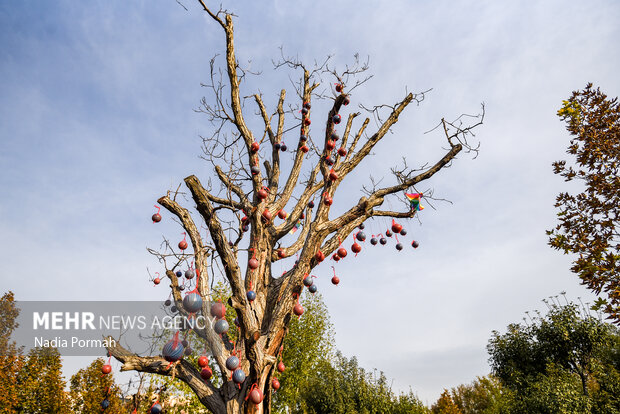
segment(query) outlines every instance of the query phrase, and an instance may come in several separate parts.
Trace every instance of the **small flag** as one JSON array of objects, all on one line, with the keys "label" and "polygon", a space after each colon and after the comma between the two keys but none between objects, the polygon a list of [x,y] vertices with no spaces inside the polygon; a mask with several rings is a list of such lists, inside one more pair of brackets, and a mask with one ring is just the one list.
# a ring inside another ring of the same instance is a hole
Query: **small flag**
[{"label": "small flag", "polygon": [[301,220],[298,220],[297,222],[290,231],[290,234],[294,234],[301,226]]},{"label": "small flag", "polygon": [[405,195],[408,199],[410,202],[412,211],[414,210],[419,211],[424,209],[424,207],[420,205],[420,197],[423,195],[420,193],[405,193]]}]

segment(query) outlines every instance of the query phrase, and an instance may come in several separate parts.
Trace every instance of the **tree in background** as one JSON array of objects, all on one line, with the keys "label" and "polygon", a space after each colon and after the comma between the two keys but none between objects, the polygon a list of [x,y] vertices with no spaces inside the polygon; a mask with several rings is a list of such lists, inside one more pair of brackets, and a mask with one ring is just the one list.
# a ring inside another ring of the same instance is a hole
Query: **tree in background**
[{"label": "tree in background", "polygon": [[457,405],[452,397],[451,393],[446,388],[444,390],[438,399],[435,403],[431,408],[431,412],[434,414],[463,414],[463,412]]},{"label": "tree in background", "polygon": [[500,382],[496,377],[491,375],[483,377],[479,377],[470,384],[463,384],[451,389],[450,391],[445,390],[437,402],[433,405],[432,410],[434,414],[453,412],[452,406],[456,407],[459,411],[453,411],[463,414],[493,414],[506,412],[505,403],[507,390],[503,389]]},{"label": "tree in background", "polygon": [[18,404],[19,394],[17,387],[17,378],[24,362],[22,351],[11,338],[12,333],[18,326],[16,320],[19,314],[19,310],[15,305],[14,294],[9,291],[0,298],[0,405],[0,413],[14,413]]},{"label": "tree in background", "polygon": [[[301,72],[300,80],[295,86],[296,98],[287,100],[285,88],[267,99],[277,99],[272,112],[261,94],[241,90],[251,73],[241,67],[236,57],[232,14],[222,10],[215,12],[199,0],[200,7],[221,30],[225,38],[224,70],[219,71],[215,57],[211,62],[211,78],[205,86],[214,94],[209,100],[203,99],[201,108],[213,126],[212,134],[204,138],[204,159],[211,163],[220,188],[213,188],[210,179],[205,186],[193,175],[184,179],[197,216],[181,204],[184,194],[170,192],[157,202],[179,220],[188,238],[176,244],[167,242],[163,252],[155,252],[169,280],[175,307],[182,317],[194,313],[222,318],[221,306],[211,304],[210,281],[221,275],[229,285],[232,295],[227,305],[234,310],[239,329],[238,339],[231,345],[221,335],[224,325],[220,323],[220,333],[210,327],[193,330],[206,344],[223,381],[219,386],[200,377],[200,369],[177,353],[179,341],[172,341],[167,358],[138,356],[117,344],[108,351],[123,364],[121,369],[160,374],[182,380],[195,392],[202,404],[214,413],[269,412],[272,398],[272,379],[276,372],[281,348],[292,318],[304,313],[298,301],[304,286],[303,282],[317,265],[332,255],[344,261],[348,237],[368,219],[377,217],[404,220],[416,215],[422,195],[414,189],[447,166],[463,151],[476,151],[468,142],[474,128],[482,123],[484,112],[475,118],[462,116],[451,122],[442,119],[438,126],[445,136],[447,149],[433,161],[421,160],[421,169],[394,168],[392,183],[371,182],[358,202],[338,196],[339,185],[374,151],[408,106],[424,100],[424,93],[409,93],[394,105],[378,105],[367,109],[369,116],[360,124],[354,126],[358,112],[340,115],[351,100],[351,92],[366,81],[359,76],[368,68],[360,63],[339,72],[329,66],[329,60],[310,69],[296,59],[285,57],[275,66]],[[321,118],[313,115],[321,99],[329,101],[330,107]],[[271,266],[282,259],[288,270],[281,274],[274,272]],[[377,130],[365,135],[371,116],[377,121]],[[361,252],[362,235],[351,246],[352,253]],[[321,86],[322,77],[333,79],[336,87]],[[386,203],[403,206],[399,212],[381,207]],[[374,382],[368,390],[387,392],[380,383]],[[255,105],[257,118],[251,122],[249,105]],[[399,234],[403,225],[394,222],[392,229]],[[240,358],[238,364],[225,364],[232,357]],[[331,211],[332,203],[337,206],[338,216]],[[367,392],[355,398],[373,398]],[[201,230],[202,222],[208,230],[206,237]],[[158,212],[152,219],[157,222],[162,219]],[[350,372],[360,374],[359,368],[352,367]],[[340,358],[340,364],[352,363]],[[416,192],[406,198],[405,192]],[[156,285],[163,280],[154,277]]]},{"label": "tree in background", "polygon": [[25,362],[19,372],[16,384],[19,394],[17,408],[17,412],[37,414],[50,413],[70,413],[67,396],[65,392],[65,382],[62,376],[62,366],[60,354],[56,348],[46,347],[48,348],[34,348],[28,354]]},{"label": "tree in background", "polygon": [[616,323],[620,323],[620,110],[617,98],[610,99],[590,82],[584,90],[574,92],[558,112],[558,116],[565,122],[571,138],[567,153],[575,157],[575,162],[571,165],[564,160],[553,162],[554,173],[562,176],[567,181],[579,180],[585,188],[576,194],[565,192],[558,194],[555,206],[560,209],[558,216],[559,222],[555,228],[547,232],[550,237],[549,243],[553,248],[578,255],[571,269],[574,273],[578,274],[584,284],[598,295],[604,292],[608,298],[600,298],[597,306],[604,306],[605,311]]},{"label": "tree in background", "polygon": [[81,369],[71,377],[69,394],[72,413],[95,413],[101,411],[101,404],[104,399],[108,399],[109,405],[107,412],[121,412],[122,409],[126,408],[121,398],[121,392],[114,380],[112,372],[106,375],[102,375],[102,368],[105,363],[104,359],[98,358],[91,363],[88,367]]},{"label": "tree in background", "polygon": [[546,302],[550,309],[545,316],[538,314],[524,324],[512,324],[508,326],[508,332],[502,335],[495,331],[488,345],[492,372],[509,392],[508,413],[532,413],[536,412],[563,413],[607,413],[620,411],[620,386],[617,355],[619,351],[618,344],[619,333],[617,328],[600,320],[573,303]]}]

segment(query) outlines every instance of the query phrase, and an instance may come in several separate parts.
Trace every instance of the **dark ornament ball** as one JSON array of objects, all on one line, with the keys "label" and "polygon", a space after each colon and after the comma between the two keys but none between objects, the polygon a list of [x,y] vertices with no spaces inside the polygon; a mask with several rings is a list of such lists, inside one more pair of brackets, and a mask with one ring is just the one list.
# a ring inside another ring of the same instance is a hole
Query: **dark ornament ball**
[{"label": "dark ornament ball", "polygon": [[103,400],[100,405],[103,410],[107,409],[110,405],[110,403],[108,399],[107,398]]},{"label": "dark ornament ball", "polygon": [[316,284],[312,284],[312,285],[308,287],[309,292],[313,294],[317,292],[318,290],[318,288]]},{"label": "dark ornament ball", "polygon": [[274,148],[277,150],[280,150],[281,146],[282,145],[278,142],[274,144]]},{"label": "dark ornament ball", "polygon": [[162,407],[160,404],[156,404],[151,407],[150,412],[152,414],[161,414],[162,412]]},{"label": "dark ornament ball", "polygon": [[183,276],[183,273],[180,271],[178,271],[174,274],[179,278]]},{"label": "dark ornament ball", "polygon": [[212,376],[213,373],[212,372],[211,368],[207,366],[205,366],[201,371],[200,376],[205,380],[209,380]]},{"label": "dark ornament ball", "polygon": [[361,231],[356,234],[356,239],[359,241],[364,242],[366,240],[366,236],[364,232],[362,231]]},{"label": "dark ornament ball", "polygon": [[285,143],[282,143],[280,149],[283,153],[284,152],[287,150],[287,147]]},{"label": "dark ornament ball", "polygon": [[386,240],[383,236],[381,239],[380,237],[380,243],[381,245],[385,245],[387,242],[387,238]]},{"label": "dark ornament ball", "polygon": [[400,232],[401,235],[404,236],[407,234],[407,231],[403,228]]},{"label": "dark ornament ball", "polygon": [[162,218],[162,216],[158,213],[156,213],[152,215],[152,221],[155,223],[160,222]]},{"label": "dark ornament ball", "polygon": [[239,365],[239,361],[238,357],[237,357],[233,355],[233,356],[228,357],[225,364],[227,369],[228,369],[232,371],[236,369]]},{"label": "dark ornament ball", "polygon": [[396,249],[400,251],[401,249],[402,251],[403,247],[402,243],[397,243],[395,247],[396,247]]},{"label": "dark ornament ball", "polygon": [[244,371],[240,369],[236,369],[233,373],[232,377],[233,381],[237,384],[242,384],[246,377],[246,375]]},{"label": "dark ornament ball", "polygon": [[417,248],[419,247],[419,243],[418,242],[414,240],[413,242],[412,240],[412,247]]},{"label": "dark ornament ball", "polygon": [[256,299],[256,295],[255,291],[251,290],[246,293],[247,300],[251,302],[255,300]]},{"label": "dark ornament ball", "polygon": [[167,299],[164,303],[165,306],[170,306],[172,302],[171,301],[170,299]]}]

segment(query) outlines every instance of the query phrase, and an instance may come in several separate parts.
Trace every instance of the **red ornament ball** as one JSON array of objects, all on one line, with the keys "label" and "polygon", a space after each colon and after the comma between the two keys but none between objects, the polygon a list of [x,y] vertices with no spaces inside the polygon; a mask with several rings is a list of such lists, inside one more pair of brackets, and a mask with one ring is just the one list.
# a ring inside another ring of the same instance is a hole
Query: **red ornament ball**
[{"label": "red ornament ball", "polygon": [[339,83],[335,85],[335,87],[336,91],[340,93],[343,89],[343,85]]},{"label": "red ornament ball", "polygon": [[161,281],[162,280],[158,277],[153,280],[153,281],[155,285],[158,285]]},{"label": "red ornament ball", "polygon": [[201,377],[205,380],[209,380],[212,376],[213,373],[212,372],[211,368],[207,366],[205,366],[201,371],[200,373]]},{"label": "red ornament ball", "polygon": [[267,209],[265,209],[262,214],[263,219],[266,221],[271,221],[272,217],[272,216],[271,212]]},{"label": "red ornament ball", "polygon": [[250,392],[249,397],[250,401],[255,404],[259,404],[262,402],[263,398],[263,394],[261,390],[257,388],[255,388]]},{"label": "red ornament ball", "polygon": [[315,259],[319,262],[322,262],[325,258],[325,256],[323,252],[319,250],[315,255]]},{"label": "red ornament ball", "polygon": [[102,373],[107,375],[108,374],[112,371],[112,369],[111,365],[107,364],[104,364],[101,369]]},{"label": "red ornament ball", "polygon": [[340,247],[337,251],[338,256],[340,256],[342,258],[346,257],[347,253],[346,249],[344,247]]},{"label": "red ornament ball", "polygon": [[258,142],[254,142],[251,144],[251,148],[250,148],[252,152],[257,152],[259,150],[260,146]]},{"label": "red ornament ball", "polygon": [[331,197],[327,195],[327,196],[324,197],[324,204],[330,206],[333,204],[333,200],[332,197]]},{"label": "red ornament ball", "polygon": [[336,253],[334,253],[332,257],[333,260],[337,262],[342,258]]},{"label": "red ornament ball", "polygon": [[305,153],[307,153],[309,150],[308,146],[304,145],[303,144],[300,148],[301,151]]},{"label": "red ornament ball", "polygon": [[311,124],[311,120],[309,118],[305,118],[304,120],[304,124],[307,126],[309,126]]},{"label": "red ornament ball", "polygon": [[346,156],[347,152],[347,151],[344,147],[340,147],[338,150],[338,155],[342,156],[342,157]]},{"label": "red ornament ball", "polygon": [[283,220],[287,218],[287,214],[284,210],[280,210],[278,213],[278,217]]},{"label": "red ornament ball", "polygon": [[259,267],[259,263],[257,259],[253,258],[250,258],[248,262],[248,267],[253,270],[257,269]]},{"label": "red ornament ball", "polygon": [[263,200],[267,198],[268,196],[268,192],[264,189],[262,188],[258,190],[257,195],[259,199]]},{"label": "red ornament ball", "polygon": [[332,284],[337,285],[339,284],[340,280],[337,276],[333,276],[331,280]]},{"label": "red ornament ball", "polygon": [[283,372],[284,372],[286,368],[283,362],[281,361],[280,361],[277,366],[277,370],[282,373]]},{"label": "red ornament ball", "polygon": [[207,356],[203,356],[205,355],[198,357],[198,365],[202,368],[207,367],[208,365],[208,360]]},{"label": "red ornament ball", "polygon": [[358,243],[354,243],[351,247],[351,249],[354,253],[358,254],[357,253],[361,252],[361,247]]},{"label": "red ornament ball", "polygon": [[188,247],[188,243],[184,240],[182,240],[178,245],[179,249],[184,250]]},{"label": "red ornament ball", "polygon": [[160,222],[162,218],[162,216],[158,213],[156,213],[152,215],[152,221],[155,223]]},{"label": "red ornament ball", "polygon": [[296,303],[293,309],[293,313],[297,316],[301,316],[303,314],[304,310],[301,304],[297,303]]},{"label": "red ornament ball", "polygon": [[277,252],[278,252],[278,256],[281,260],[282,259],[286,257],[285,251],[284,253],[284,249],[280,248],[279,248]]},{"label": "red ornament ball", "polygon": [[396,223],[392,224],[392,231],[395,233],[400,233],[402,231],[403,227],[399,223]]},{"label": "red ornament ball", "polygon": [[332,169],[329,174],[329,179],[332,181],[336,181],[338,178],[338,174]]},{"label": "red ornament ball", "polygon": [[212,304],[210,311],[211,315],[220,319],[224,317],[226,312],[226,308],[224,304],[220,302],[219,302]]},{"label": "red ornament ball", "polygon": [[331,151],[335,148],[335,142],[331,140],[328,140],[325,146],[326,150]]},{"label": "red ornament ball", "polygon": [[281,385],[278,379],[279,378],[273,378],[271,384],[274,390],[278,390],[279,389]]}]

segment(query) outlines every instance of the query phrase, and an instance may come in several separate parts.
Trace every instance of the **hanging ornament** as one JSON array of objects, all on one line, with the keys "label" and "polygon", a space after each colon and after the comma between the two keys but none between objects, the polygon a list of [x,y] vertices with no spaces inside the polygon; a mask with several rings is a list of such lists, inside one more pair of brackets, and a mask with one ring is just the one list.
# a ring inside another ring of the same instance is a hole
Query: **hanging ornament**
[{"label": "hanging ornament", "polygon": [[210,367],[209,366],[205,366],[201,371],[200,373],[201,377],[205,380],[209,380],[212,376],[213,373]]},{"label": "hanging ornament", "polygon": [[254,270],[258,268],[259,267],[259,263],[257,259],[255,257],[255,252],[253,248],[250,248],[249,251],[252,251],[252,256],[249,260],[248,263],[248,267],[252,270]]},{"label": "hanging ornament", "polygon": [[178,340],[179,332],[177,331],[172,340],[168,341],[164,346],[162,352],[163,357],[169,362],[175,362],[180,360],[183,356],[184,349],[183,344]]},{"label": "hanging ornament", "polygon": [[332,260],[336,261],[337,262],[342,258],[337,254],[339,253],[334,253],[332,256]]},{"label": "hanging ornament", "polygon": [[185,290],[185,286],[184,285],[180,285],[179,287],[178,285],[178,289],[181,291],[184,291]]},{"label": "hanging ornament", "polygon": [[315,260],[316,258],[317,262],[322,262],[325,258],[325,256],[323,252],[319,249],[315,255]]},{"label": "hanging ornament", "polygon": [[341,93],[343,89],[343,85],[339,83],[336,83],[335,86],[336,91],[340,93]]},{"label": "hanging ornament", "polygon": [[182,344],[184,348],[189,346],[189,341],[188,343],[187,339],[183,339],[181,342],[181,344]]},{"label": "hanging ornament", "polygon": [[314,203],[311,199],[308,203],[308,207],[310,208],[314,208]]},{"label": "hanging ornament", "polygon": [[281,373],[285,371],[286,368],[284,363],[281,361],[280,361],[277,366],[277,370]]},{"label": "hanging ornament", "polygon": [[357,255],[362,250],[361,245],[359,245],[356,241],[351,247],[351,251],[355,253]]},{"label": "hanging ornament", "polygon": [[363,222],[357,227],[361,230],[364,230],[365,228],[365,226]]},{"label": "hanging ornament", "polygon": [[303,144],[300,148],[301,151],[305,153],[308,153],[309,151],[309,150],[308,146],[304,145]]},{"label": "hanging ornament", "polygon": [[234,371],[239,365],[239,359],[234,355],[230,355],[232,356],[228,357],[225,363],[227,369],[231,371]]},{"label": "hanging ornament", "polygon": [[171,306],[170,310],[172,313],[176,313],[178,310],[178,308],[177,307],[173,305],[174,306]]},{"label": "hanging ornament", "polygon": [[325,145],[325,149],[330,152],[335,149],[335,142],[331,140],[328,140]]},{"label": "hanging ornament", "polygon": [[300,141],[302,142],[306,142],[307,140],[307,136],[303,134],[301,134],[300,137]]},{"label": "hanging ornament", "polygon": [[215,302],[217,303],[212,304],[210,311],[211,315],[219,319],[223,318],[224,317],[226,312],[226,308],[224,304],[220,302]]},{"label": "hanging ornament", "polygon": [[245,372],[241,369],[237,369],[233,372],[232,377],[233,381],[237,384],[241,384],[245,380],[246,376]]},{"label": "hanging ornament", "polygon": [[419,247],[419,243],[417,241],[413,240],[411,244],[413,248],[417,248],[416,249]]},{"label": "hanging ornament", "polygon": [[393,218],[392,222],[392,226],[391,228],[393,232],[397,234],[401,232],[403,228],[398,222],[397,224]]},{"label": "hanging ornament", "polygon": [[229,325],[226,319],[219,319],[214,325],[214,331],[219,335],[221,335],[228,332],[229,328]]},{"label": "hanging ornament", "polygon": [[284,152],[287,150],[287,147],[285,143],[283,142],[282,141],[280,148],[281,151]]},{"label": "hanging ornament", "polygon": [[102,409],[103,410],[107,410],[105,409],[109,408],[110,404],[109,400],[106,398],[103,399],[100,405]]},{"label": "hanging ornament", "polygon": [[198,362],[199,367],[203,368],[208,366],[209,361],[207,356],[204,355],[199,357],[197,362]]},{"label": "hanging ornament", "polygon": [[364,242],[366,240],[366,236],[364,232],[362,231],[358,231],[356,235],[356,239],[361,242]]},{"label": "hanging ornament", "polygon": [[260,167],[254,165],[252,166],[251,167],[251,171],[252,175],[258,175],[260,172]]},{"label": "hanging ornament", "polygon": [[278,151],[280,150],[281,146],[280,142],[276,142],[274,145],[275,150]]},{"label": "hanging ornament", "polygon": [[180,271],[176,271],[175,274],[177,277],[178,278],[182,277],[183,275],[183,273],[179,270]]},{"label": "hanging ornament", "polygon": [[261,403],[263,399],[263,395],[262,391],[258,388],[256,383],[254,383],[251,388],[249,393],[246,399],[249,398],[249,400],[253,403],[257,405]]},{"label": "hanging ornament", "polygon": [[387,231],[386,229],[385,235],[388,237],[392,237],[392,235],[393,235],[391,230],[389,228]]},{"label": "hanging ornament", "polygon": [[338,114],[337,114],[333,116],[332,120],[334,124],[339,124],[341,121],[341,116]]},{"label": "hanging ornament", "polygon": [[400,232],[401,236],[405,236],[407,233],[407,231],[403,228]]},{"label": "hanging ornament", "polygon": [[332,265],[332,269],[334,273],[334,274],[331,280],[332,284],[337,285],[339,284],[340,280],[336,275],[335,270],[335,269]]},{"label": "hanging ornament", "polygon": [[387,243],[387,239],[383,237],[380,238],[380,243],[381,245],[385,245]]},{"label": "hanging ornament", "polygon": [[403,248],[402,242],[401,244],[400,242],[396,244],[395,248],[399,251],[401,251]]},{"label": "hanging ornament", "polygon": [[157,274],[158,276],[154,279],[153,280],[154,285],[159,285],[161,281],[160,277],[159,277],[159,273],[157,272],[155,272],[156,276]]},{"label": "hanging ornament", "polygon": [[191,268],[185,271],[185,277],[188,279],[193,279],[194,275],[195,277],[195,273]]},{"label": "hanging ornament", "polygon": [[307,126],[309,126],[311,124],[311,120],[309,118],[305,118],[304,120],[304,124]]},{"label": "hanging ornament", "polygon": [[325,205],[330,206],[333,204],[333,199],[329,195],[325,195],[324,200],[323,200]]},{"label": "hanging ornament", "polygon": [[158,403],[155,403],[150,409],[150,414],[161,414],[163,409],[162,410],[162,406]]},{"label": "hanging ornament", "polygon": [[165,306],[170,306],[172,302],[171,301],[170,299],[167,299],[164,303]]},{"label": "hanging ornament", "polygon": [[343,157],[346,156],[347,152],[346,148],[344,147],[340,147],[337,152],[338,154],[339,155]]},{"label": "hanging ornament", "polygon": [[378,243],[378,239],[374,236],[376,235],[372,235],[372,237],[370,241],[370,242],[372,245],[376,245]]},{"label": "hanging ornament", "polygon": [[288,214],[282,209],[278,211],[278,217],[283,220],[287,218]]},{"label": "hanging ornament", "polygon": [[186,234],[187,233],[183,232],[184,238],[178,245],[179,249],[184,250],[188,247],[188,244],[186,240]]},{"label": "hanging ornament", "polygon": [[112,368],[110,364],[108,363],[109,364],[104,364],[101,369],[102,373],[105,375],[110,374],[112,370]]},{"label": "hanging ornament", "polygon": [[307,274],[304,277],[303,282],[304,286],[309,287],[313,285],[313,280],[312,276],[311,276]]},{"label": "hanging ornament", "polygon": [[338,176],[336,172],[332,169],[331,169],[329,173],[329,179],[332,181],[336,181],[338,178]]},{"label": "hanging ornament", "polygon": [[272,215],[269,209],[265,209],[262,214],[263,221],[264,220],[268,222],[271,221],[272,217]]},{"label": "hanging ornament", "polygon": [[251,290],[250,290],[246,292],[246,296],[248,300],[248,301],[252,302],[256,299],[256,295],[255,291]]},{"label": "hanging ornament", "polygon": [[254,141],[251,145],[250,150],[255,153],[256,152],[259,150],[260,146],[258,142]]},{"label": "hanging ornament", "polygon": [[278,379],[274,377],[271,382],[272,387],[274,390],[278,390],[279,389],[281,385]]},{"label": "hanging ornament", "polygon": [[302,313],[303,315],[304,310],[302,306],[299,302],[299,296],[296,294],[295,294],[297,301],[293,308],[293,312],[296,316],[301,317]]},{"label": "hanging ornament", "polygon": [[340,137],[339,136],[336,131],[333,131],[330,136],[330,139],[334,141],[338,141]]},{"label": "hanging ornament", "polygon": [[312,109],[311,108],[311,106],[310,102],[304,102],[303,105],[304,108],[308,110]]},{"label": "hanging ornament", "polygon": [[334,165],[335,161],[332,157],[329,156],[325,158],[325,161],[328,166],[330,166]]},{"label": "hanging ornament", "polygon": [[245,232],[249,231],[249,225],[243,225],[242,228],[243,232]]},{"label": "hanging ornament", "polygon": [[278,258],[282,259],[286,257],[286,254],[283,248],[279,248],[277,251]]},{"label": "hanging ornament", "polygon": [[338,256],[342,258],[343,258],[347,256],[347,251],[344,247],[340,247],[337,251]]},{"label": "hanging ornament", "polygon": [[186,311],[190,313],[194,313],[199,311],[202,307],[203,302],[202,298],[198,292],[191,292],[186,295],[183,300],[183,306]]},{"label": "hanging ornament", "polygon": [[263,187],[259,189],[257,193],[257,197],[261,200],[263,200],[267,198],[269,194],[267,188],[263,186]]},{"label": "hanging ornament", "polygon": [[155,208],[157,208],[157,213],[156,213],[152,215],[152,219],[153,223],[157,223],[161,221],[162,217],[160,214],[160,207],[159,207],[155,205]]},{"label": "hanging ornament", "polygon": [[317,292],[318,290],[318,288],[316,284],[312,284],[312,285],[308,287],[309,292],[313,294]]},{"label": "hanging ornament", "polygon": [[343,105],[347,106],[350,102],[350,100],[348,96],[346,96],[343,101]]},{"label": "hanging ornament", "polygon": [[309,111],[308,109],[304,107],[305,108],[302,108],[300,112],[304,115],[307,115]]},{"label": "hanging ornament", "polygon": [[189,356],[193,353],[193,349],[191,347],[187,346],[186,348],[185,346],[184,354],[185,356]]}]

